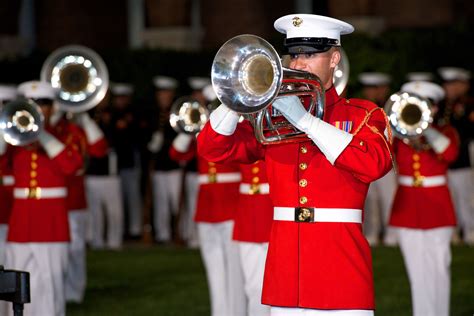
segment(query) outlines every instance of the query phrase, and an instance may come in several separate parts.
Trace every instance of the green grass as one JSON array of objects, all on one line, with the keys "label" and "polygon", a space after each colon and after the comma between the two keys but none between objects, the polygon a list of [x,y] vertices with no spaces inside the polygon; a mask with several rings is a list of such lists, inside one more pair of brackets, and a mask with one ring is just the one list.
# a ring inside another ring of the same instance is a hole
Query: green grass
[{"label": "green grass", "polygon": [[[88,251],[88,284],[84,304],[67,304],[67,314],[72,316],[87,315],[161,315],[165,316],[176,315],[209,315],[210,311],[206,280],[200,255],[198,250],[157,246],[151,247],[129,246],[120,251]],[[411,307],[409,286],[399,248],[378,247],[373,250],[373,260],[376,289],[377,315],[411,315]],[[457,246],[453,248],[451,308],[451,315],[474,315],[474,248]]]}]

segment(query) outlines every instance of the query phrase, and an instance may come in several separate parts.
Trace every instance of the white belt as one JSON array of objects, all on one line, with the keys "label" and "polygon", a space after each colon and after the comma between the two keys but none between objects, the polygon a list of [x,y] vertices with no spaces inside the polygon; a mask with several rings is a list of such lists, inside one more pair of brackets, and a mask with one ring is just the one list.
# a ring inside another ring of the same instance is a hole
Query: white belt
[{"label": "white belt", "polygon": [[447,181],[447,180],[446,176],[442,175],[434,176],[429,176],[423,177],[425,176],[417,177],[407,176],[403,175],[399,175],[398,178],[398,183],[403,186],[416,187],[432,187],[446,185]]},{"label": "white belt", "polygon": [[283,221],[308,222],[339,222],[362,223],[362,211],[359,209],[331,208],[322,208],[300,207],[293,208],[291,207],[274,207],[274,214],[273,219]]},{"label": "white belt", "polygon": [[269,194],[269,184],[267,183],[250,184],[248,183],[241,183],[239,189],[240,193],[243,194],[247,194],[251,195],[256,194]]},{"label": "white belt", "polygon": [[241,180],[241,174],[239,173],[218,173],[216,174],[201,174],[198,176],[198,180],[199,184],[218,183],[227,183],[240,182]]},{"label": "white belt", "polygon": [[59,187],[41,188],[14,188],[13,194],[14,198],[21,199],[26,199],[31,198],[35,199],[54,198],[63,198],[67,196],[67,188],[63,187]]},{"label": "white belt", "polygon": [[14,185],[14,177],[12,176],[6,175],[2,177],[2,182],[4,186],[10,186]]}]

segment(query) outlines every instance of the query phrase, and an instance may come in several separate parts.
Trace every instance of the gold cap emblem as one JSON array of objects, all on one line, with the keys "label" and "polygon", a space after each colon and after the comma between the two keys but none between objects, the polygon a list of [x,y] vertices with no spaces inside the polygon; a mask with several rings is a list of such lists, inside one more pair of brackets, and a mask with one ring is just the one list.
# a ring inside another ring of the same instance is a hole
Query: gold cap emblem
[{"label": "gold cap emblem", "polygon": [[299,27],[303,22],[303,20],[302,19],[298,17],[294,17],[292,20],[292,24],[296,27]]}]

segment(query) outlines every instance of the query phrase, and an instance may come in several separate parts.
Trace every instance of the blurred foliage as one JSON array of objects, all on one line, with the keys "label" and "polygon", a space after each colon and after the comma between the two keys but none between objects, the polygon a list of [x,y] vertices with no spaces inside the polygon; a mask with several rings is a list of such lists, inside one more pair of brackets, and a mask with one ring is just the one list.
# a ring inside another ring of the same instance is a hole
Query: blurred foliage
[{"label": "blurred foliage", "polygon": [[[366,71],[378,71],[390,73],[393,79],[391,90],[396,91],[405,80],[406,73],[412,71],[430,71],[436,75],[436,69],[441,66],[458,66],[474,70],[474,23],[466,20],[451,26],[442,28],[404,29],[393,29],[375,37],[363,34],[357,33],[342,38],[344,48],[349,58],[350,64],[350,76],[348,90],[348,96],[358,96],[360,87],[357,81],[357,74]],[[111,82],[128,82],[135,85],[135,104],[150,103],[153,89],[152,78],[156,75],[166,75],[175,77],[181,82],[179,94],[186,94],[190,92],[185,79],[190,76],[210,76],[211,64],[218,47],[214,50],[199,52],[180,52],[165,50],[144,49],[131,51],[127,50],[109,50],[99,51],[108,66]],[[25,81],[39,78],[41,67],[48,54],[44,52],[35,52],[29,56],[10,60],[0,61],[0,82],[16,84]],[[279,52],[282,46],[282,36],[276,36],[268,39]]]}]

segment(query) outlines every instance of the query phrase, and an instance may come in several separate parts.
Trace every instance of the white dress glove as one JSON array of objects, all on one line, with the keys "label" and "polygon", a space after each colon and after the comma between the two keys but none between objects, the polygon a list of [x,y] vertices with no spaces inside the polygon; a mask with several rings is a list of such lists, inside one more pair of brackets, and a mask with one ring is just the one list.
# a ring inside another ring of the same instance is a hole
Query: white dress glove
[{"label": "white dress glove", "polygon": [[450,139],[446,136],[440,132],[433,128],[429,127],[428,127],[423,134],[430,145],[437,154],[443,153],[446,150],[450,143]]},{"label": "white dress glove", "polygon": [[52,126],[56,126],[57,124],[63,116],[65,112],[56,108],[54,108],[54,112],[51,115],[49,119],[49,124]]},{"label": "white dress glove", "polygon": [[65,149],[65,148],[64,144],[51,134],[44,130],[42,130],[38,136],[38,140],[39,142],[45,150],[49,158],[53,159],[54,158],[61,152]]},{"label": "white dress glove", "polygon": [[283,114],[288,121],[301,131],[308,135],[324,154],[330,163],[334,165],[335,161],[342,152],[349,144],[353,137],[352,135],[335,127],[308,113],[297,96],[290,96],[288,97],[279,98],[273,102],[272,106]]},{"label": "white dress glove", "polygon": [[147,147],[150,152],[155,153],[156,153],[162,148],[164,140],[164,136],[163,132],[159,131],[157,131],[153,133],[152,138],[148,144]]},{"label": "white dress glove", "polygon": [[86,112],[79,114],[77,117],[77,121],[78,125],[82,127],[85,133],[87,138],[88,144],[93,144],[97,142],[99,140],[104,137],[102,130],[99,127],[95,121],[91,118],[87,112]]},{"label": "white dress glove", "polygon": [[222,104],[212,112],[210,116],[210,123],[213,130],[218,133],[222,135],[228,136],[234,133],[240,118],[240,115],[223,104]]},{"label": "white dress glove", "polygon": [[189,147],[194,136],[189,134],[183,133],[179,133],[177,137],[173,140],[172,146],[179,152],[183,153],[188,151]]}]

